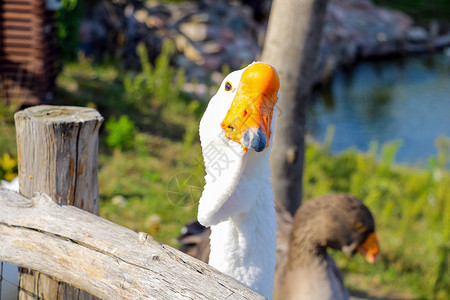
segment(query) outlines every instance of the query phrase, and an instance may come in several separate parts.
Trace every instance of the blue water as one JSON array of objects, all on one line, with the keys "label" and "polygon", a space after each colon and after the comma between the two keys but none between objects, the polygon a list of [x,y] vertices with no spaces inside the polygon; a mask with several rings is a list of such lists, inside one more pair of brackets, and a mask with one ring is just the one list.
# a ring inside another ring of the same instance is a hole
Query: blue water
[{"label": "blue water", "polygon": [[432,57],[428,56],[410,57],[403,60],[395,60],[359,63],[351,72],[340,71],[334,78],[328,91],[323,89],[315,94],[307,109],[307,127],[310,133],[319,141],[323,141],[327,128],[331,125],[335,125],[335,132],[331,146],[331,152],[338,152],[353,147],[366,152],[371,141],[377,141],[380,145],[392,141],[400,141],[401,145],[396,156],[396,161],[414,164],[419,164],[427,162],[429,157],[437,154],[435,142],[438,137],[445,136],[450,137],[450,57],[443,54],[437,54]]}]

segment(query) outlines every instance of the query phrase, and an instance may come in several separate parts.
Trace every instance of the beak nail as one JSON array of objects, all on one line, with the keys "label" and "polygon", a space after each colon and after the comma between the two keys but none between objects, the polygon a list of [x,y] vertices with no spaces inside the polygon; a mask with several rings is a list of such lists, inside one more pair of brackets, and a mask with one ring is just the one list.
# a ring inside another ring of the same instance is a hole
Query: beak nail
[{"label": "beak nail", "polygon": [[260,152],[266,148],[267,143],[267,139],[261,128],[258,128],[252,127],[248,129],[247,129],[244,134],[242,143],[246,148],[251,149],[257,152]]}]

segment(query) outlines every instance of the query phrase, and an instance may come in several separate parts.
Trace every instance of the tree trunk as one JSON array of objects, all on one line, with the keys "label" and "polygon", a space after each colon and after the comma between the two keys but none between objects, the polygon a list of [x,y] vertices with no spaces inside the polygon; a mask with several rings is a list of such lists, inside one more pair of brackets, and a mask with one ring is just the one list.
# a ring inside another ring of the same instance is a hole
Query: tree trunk
[{"label": "tree trunk", "polygon": [[264,47],[261,60],[272,64],[277,70],[280,76],[280,99],[277,105],[277,114],[275,122],[274,143],[271,155],[271,162],[273,186],[276,199],[283,204],[290,213],[294,214],[301,203],[302,195],[302,182],[304,155],[305,115],[306,103],[310,95],[312,84],[312,76],[321,37],[327,0],[273,0]]},{"label": "tree trunk", "polygon": [[[62,107],[45,105],[32,107],[16,113],[15,118],[18,153],[20,191],[24,196],[32,197],[35,192],[44,192],[50,195],[57,203],[75,206],[95,214],[99,213],[98,181],[97,170],[98,144],[98,131],[103,119],[99,113],[93,109],[78,107]],[[44,299],[93,299],[91,295],[32,270],[21,268],[19,272],[19,299],[33,299],[37,296]]]}]

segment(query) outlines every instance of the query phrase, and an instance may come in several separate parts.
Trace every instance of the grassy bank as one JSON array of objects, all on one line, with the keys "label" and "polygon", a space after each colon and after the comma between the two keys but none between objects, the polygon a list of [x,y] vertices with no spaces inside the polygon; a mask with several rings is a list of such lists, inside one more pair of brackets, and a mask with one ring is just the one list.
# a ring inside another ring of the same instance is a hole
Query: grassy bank
[{"label": "grassy bank", "polygon": [[[102,216],[137,231],[146,231],[162,242],[176,246],[176,239],[182,226],[195,218],[199,196],[203,185],[203,165],[198,136],[198,124],[205,105],[180,91],[184,79],[183,72],[169,68],[167,59],[162,56],[153,68],[145,62],[143,72],[137,74],[121,72],[111,65],[94,65],[82,57],[78,63],[67,64],[58,79],[57,104],[90,106],[98,109],[105,118],[99,152],[99,178]],[[333,156],[328,150],[330,139],[323,145],[308,141],[305,166],[305,199],[332,192],[348,192],[360,197],[372,210],[376,220],[381,249],[380,260],[374,265],[369,265],[359,256],[350,259],[336,253],[337,262],[346,273],[347,284],[355,294],[407,299],[428,298],[445,299],[450,297],[449,251],[450,223],[450,172],[445,168],[449,161],[449,140],[443,138],[438,141],[439,155],[431,160],[427,169],[407,166],[398,166],[394,162],[397,145],[393,143],[379,147],[375,143],[367,154],[351,150]],[[1,108],[0,133],[0,178],[12,179],[16,174],[17,168],[15,159],[14,130],[11,109]]]}]

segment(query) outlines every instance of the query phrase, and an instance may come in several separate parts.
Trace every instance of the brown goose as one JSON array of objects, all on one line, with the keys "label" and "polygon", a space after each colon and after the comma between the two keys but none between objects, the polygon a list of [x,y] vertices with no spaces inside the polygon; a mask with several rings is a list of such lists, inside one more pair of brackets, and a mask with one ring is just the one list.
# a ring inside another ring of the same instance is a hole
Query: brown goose
[{"label": "brown goose", "polygon": [[[375,226],[373,216],[367,207],[355,197],[347,194],[329,194],[306,202],[299,209],[294,218],[280,205],[276,202],[277,221],[278,225],[277,238],[277,258],[273,297],[277,299],[312,299],[316,300],[337,299],[348,299],[348,293],[343,283],[342,275],[334,261],[328,254],[326,248],[330,247],[341,251],[350,256],[359,251],[370,263],[375,262],[378,254],[378,243],[375,233]],[[180,250],[208,263],[209,251],[209,240],[210,230],[203,227],[197,221],[183,227],[183,234],[178,238],[181,244]]]},{"label": "brown goose", "polygon": [[343,284],[342,274],[331,257],[327,252],[327,247],[343,251],[347,255],[351,256],[357,252],[363,254],[368,262],[374,263],[378,254],[378,244],[375,232],[375,226],[373,216],[367,207],[354,196],[343,194],[329,194],[307,202],[296,212],[293,222],[290,237],[288,251],[282,255],[278,252],[275,278],[274,299],[308,299],[337,300],[349,298],[348,292]]}]

